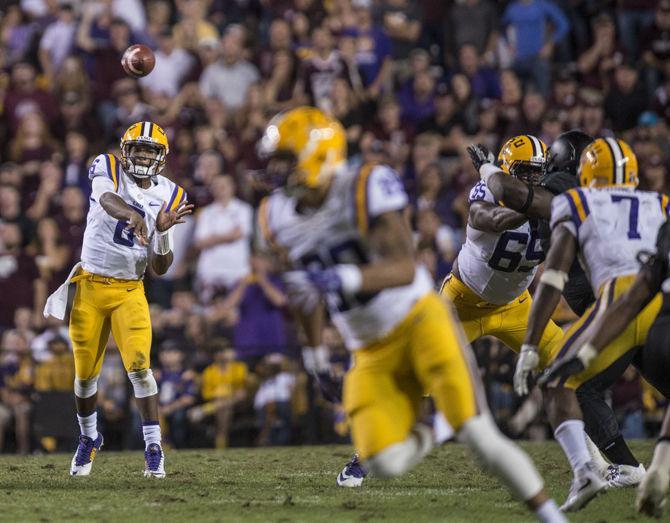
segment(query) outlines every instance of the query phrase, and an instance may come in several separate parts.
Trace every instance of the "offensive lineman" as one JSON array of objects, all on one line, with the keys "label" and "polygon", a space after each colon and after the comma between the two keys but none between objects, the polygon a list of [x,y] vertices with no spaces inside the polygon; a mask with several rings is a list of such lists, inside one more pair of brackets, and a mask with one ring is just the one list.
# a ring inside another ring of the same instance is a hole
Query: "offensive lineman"
[{"label": "offensive lineman", "polygon": [[[500,204],[487,187],[485,182],[481,181],[471,190],[469,198],[470,206],[465,243],[459,253],[452,272],[444,281],[441,292],[452,300],[469,343],[489,334],[498,338],[516,353],[520,351],[532,302],[528,289],[545,255],[539,244],[539,222]],[[509,139],[499,151],[499,162],[505,174],[532,184],[537,184],[545,163],[546,145],[535,136],[521,135]],[[541,353],[549,354],[551,345],[558,343],[564,334],[555,323],[550,321],[540,341]],[[546,362],[540,362],[543,369]]]},{"label": "offensive lineman", "polygon": [[[658,193],[635,190],[638,183],[637,158],[624,141],[607,138],[594,141],[582,153],[579,171],[581,188],[573,189],[554,198],[552,204],[551,229],[551,246],[530,316],[528,330],[524,342],[529,353],[535,352],[542,332],[559,300],[577,251],[597,300],[567,332],[559,348],[550,355],[551,361],[568,356],[581,346],[594,320],[631,286],[639,269],[636,255],[640,250],[653,248],[657,229],[666,219],[668,198]],[[657,296],[637,317],[634,324],[607,346],[587,370],[566,380],[550,383],[546,390],[547,410],[557,440],[566,454],[574,473],[574,479],[563,510],[576,511],[584,506],[607,486],[594,469],[583,433],[582,414],[574,391],[586,381],[603,372],[633,347],[644,344],[650,326],[660,306],[660,300]],[[520,359],[516,366],[522,366],[523,380],[535,369]]]},{"label": "offensive lineman", "polygon": [[429,391],[441,411],[458,434],[502,481],[535,512],[541,521],[565,521],[553,502],[544,492],[541,478],[526,455],[500,433],[486,410],[480,383],[471,363],[471,352],[448,308],[432,289],[432,282],[425,268],[415,264],[410,231],[402,212],[409,201],[397,176],[388,166],[367,165],[356,171],[345,169],[346,137],[340,123],[314,108],[302,107],[277,115],[268,126],[259,148],[268,158],[268,175],[282,185],[263,202],[259,211],[260,228],[266,241],[290,260],[295,269],[291,282],[293,299],[300,295],[306,325],[322,318],[320,303],[310,311],[304,304],[322,296],[333,320],[353,354],[353,364],[344,381],[344,405],[351,424],[354,444],[367,468],[375,474],[384,477],[400,475],[415,465],[433,448],[432,430],[416,421],[419,403],[424,391]]},{"label": "offensive lineman", "polygon": [[151,326],[148,306],[142,281],[148,262],[157,274],[164,274],[172,263],[171,228],[192,212],[193,206],[187,203],[185,190],[161,175],[169,149],[164,130],[150,122],[138,122],[128,128],[121,140],[121,161],[109,153],[97,156],[89,170],[92,187],[91,201],[83,242],[81,260],[73,269],[67,281],[46,301],[45,314],[63,319],[69,283],[76,282],[76,292],[71,312],[69,329],[74,351],[76,376],[74,386],[77,414],[81,434],[71,464],[70,475],[85,476],[90,474],[93,460],[103,444],[103,436],[97,430],[97,382],[110,332],[114,337],[133,388],[142,419],[145,444],[145,477],[165,477],[158,413],[158,388],[150,368]]}]

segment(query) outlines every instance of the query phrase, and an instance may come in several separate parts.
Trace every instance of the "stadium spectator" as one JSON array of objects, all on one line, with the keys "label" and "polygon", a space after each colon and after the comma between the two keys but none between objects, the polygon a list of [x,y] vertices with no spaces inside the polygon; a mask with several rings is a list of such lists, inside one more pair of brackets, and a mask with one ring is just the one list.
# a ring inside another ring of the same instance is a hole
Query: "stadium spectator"
[{"label": "stadium spectator", "polygon": [[502,23],[507,29],[507,36],[513,48],[515,71],[524,82],[531,82],[545,97],[550,91],[550,63],[555,45],[565,37],[569,29],[569,23],[565,15],[555,4],[548,0],[514,0],[506,8],[502,17]]},{"label": "stadium spectator", "polygon": [[166,342],[161,347],[157,377],[159,388],[159,413],[166,426],[165,438],[177,448],[184,448],[188,440],[187,410],[197,402],[198,391],[194,372],[187,370],[184,364],[184,355],[176,342]]},{"label": "stadium spectator", "polygon": [[455,2],[451,4],[446,22],[448,27],[447,34],[450,40],[450,57],[455,58],[457,51],[467,44],[472,44],[488,63],[492,63],[494,53],[497,45],[499,21],[494,3],[488,0],[467,0],[463,2]]},{"label": "stadium spectator", "polygon": [[215,201],[202,209],[198,215],[194,233],[194,246],[199,254],[196,269],[196,279],[199,285],[201,298],[205,301],[209,301],[217,289],[230,289],[237,281],[249,274],[249,241],[252,231],[253,210],[249,205],[235,197],[235,184],[231,176],[219,176],[211,182],[210,189]]},{"label": "stadium spectator", "polygon": [[416,45],[419,39],[422,28],[422,12],[416,0],[384,0],[378,7],[375,14],[381,25],[389,36],[392,44],[392,59],[402,61],[408,59],[411,51]]},{"label": "stadium spectator", "polygon": [[155,52],[156,64],[152,72],[138,81],[143,88],[153,91],[158,91],[170,97],[174,97],[178,93],[182,83],[188,76],[195,63],[193,56],[183,48],[177,47],[175,41],[172,31],[169,27],[166,27],[158,33],[158,48]]},{"label": "stadium spectator", "polygon": [[39,47],[39,56],[40,64],[44,73],[49,79],[53,78],[55,73],[60,67],[70,52],[73,45],[76,31],[76,22],[74,10],[72,4],[65,2],[61,2],[59,6],[56,20],[47,26],[41,39]]},{"label": "stadium spectator", "polygon": [[260,79],[257,68],[244,58],[243,31],[238,27],[233,27],[228,29],[222,38],[221,59],[205,68],[200,79],[200,88],[204,96],[218,99],[225,108],[234,112],[242,107],[249,87]]},{"label": "stadium spectator", "polygon": [[43,392],[70,392],[75,378],[74,365],[74,358],[66,339],[59,337],[54,337],[48,343],[48,359],[38,364],[35,369],[34,387],[36,391]]},{"label": "stadium spectator", "polygon": [[292,395],[296,384],[295,376],[285,370],[286,363],[283,356],[279,354],[272,354],[265,357],[255,368],[260,380],[260,385],[254,399],[254,407],[256,411],[259,430],[257,441],[257,446],[280,445],[286,445],[290,442],[292,413],[291,404]]},{"label": "stadium spectator", "polygon": [[34,367],[26,338],[15,332],[6,332],[2,337],[2,349],[0,356],[0,452],[4,443],[4,435],[12,420],[14,425],[16,452],[20,454],[28,454],[30,450],[30,418],[31,404],[30,395],[33,389],[34,375]]},{"label": "stadium spectator", "polygon": [[615,68],[613,84],[604,102],[605,114],[611,124],[612,130],[617,133],[631,129],[636,125],[638,118],[647,106],[647,97],[643,86],[639,79],[639,75],[635,65],[630,62],[625,62]]},{"label": "stadium spectator", "polygon": [[189,415],[192,421],[198,422],[208,415],[214,415],[216,428],[215,447],[220,449],[228,446],[228,440],[231,423],[236,405],[245,400],[247,395],[247,389],[249,378],[246,364],[235,360],[235,351],[229,346],[224,343],[218,347],[214,355],[214,362],[205,369],[202,374],[201,395],[205,403],[192,410]]}]

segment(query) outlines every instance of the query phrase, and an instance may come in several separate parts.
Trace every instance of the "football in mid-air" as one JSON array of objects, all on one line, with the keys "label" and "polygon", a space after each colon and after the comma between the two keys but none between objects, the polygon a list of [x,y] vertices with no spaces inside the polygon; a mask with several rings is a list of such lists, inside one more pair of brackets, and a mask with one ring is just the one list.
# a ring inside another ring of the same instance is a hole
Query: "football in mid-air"
[{"label": "football in mid-air", "polygon": [[121,60],[121,63],[126,73],[131,76],[137,78],[143,77],[147,75],[153,70],[156,61],[153,51],[147,46],[141,44],[137,44],[131,46],[125,51]]}]

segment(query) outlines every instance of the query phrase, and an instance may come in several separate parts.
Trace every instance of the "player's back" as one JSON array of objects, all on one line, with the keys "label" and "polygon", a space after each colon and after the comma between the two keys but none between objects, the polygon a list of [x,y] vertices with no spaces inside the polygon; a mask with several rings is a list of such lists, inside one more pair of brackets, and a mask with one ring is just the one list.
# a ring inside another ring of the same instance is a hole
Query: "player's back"
[{"label": "player's back", "polygon": [[637,254],[643,250],[654,251],[657,232],[660,226],[667,219],[668,198],[660,193],[635,190],[623,187],[609,187],[605,188],[582,188],[572,189],[554,198],[552,205],[552,229],[560,222],[564,222],[579,242],[579,256],[595,293],[608,280],[615,277],[637,273],[639,269]]},{"label": "player's back", "polygon": [[[285,251],[294,266],[301,269],[321,269],[339,264],[365,265],[372,261],[373,254],[368,247],[366,235],[375,218],[387,212],[401,211],[409,202],[397,174],[388,167],[379,165],[340,172],[334,179],[325,202],[318,209],[301,212],[297,211],[297,200],[281,191],[276,191],[262,203],[259,212],[259,223],[262,235],[278,248]],[[333,321],[342,334],[349,349],[356,349],[385,335],[404,318],[416,301],[432,289],[433,283],[427,270],[420,265],[416,270],[414,281],[408,285],[386,289],[372,294],[360,293],[354,296],[346,296],[340,293],[328,293],[326,300]]]}]

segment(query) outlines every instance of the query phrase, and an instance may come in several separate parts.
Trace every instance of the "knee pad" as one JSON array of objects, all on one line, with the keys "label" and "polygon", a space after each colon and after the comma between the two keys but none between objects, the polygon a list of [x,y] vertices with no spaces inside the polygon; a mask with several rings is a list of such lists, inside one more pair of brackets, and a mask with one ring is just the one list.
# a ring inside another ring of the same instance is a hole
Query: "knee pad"
[{"label": "knee pad", "polygon": [[83,379],[75,378],[74,383],[74,392],[76,396],[83,399],[88,398],[96,394],[97,390],[98,376],[95,376],[88,379]]},{"label": "knee pad", "polygon": [[467,444],[477,455],[484,467],[495,473],[520,500],[527,500],[538,494],[543,489],[543,481],[530,459],[518,446],[501,434],[490,415],[479,415],[468,420],[463,426],[458,436],[459,440]]},{"label": "knee pad", "polygon": [[433,447],[433,437],[432,430],[427,426],[418,424],[407,439],[402,442],[390,445],[367,460],[365,464],[366,468],[376,476],[385,478],[394,477],[402,474],[417,464]]},{"label": "knee pad", "polygon": [[137,398],[142,398],[154,395],[158,393],[158,388],[151,369],[145,369],[140,371],[128,372],[128,376],[132,384],[134,392],[134,396]]}]

